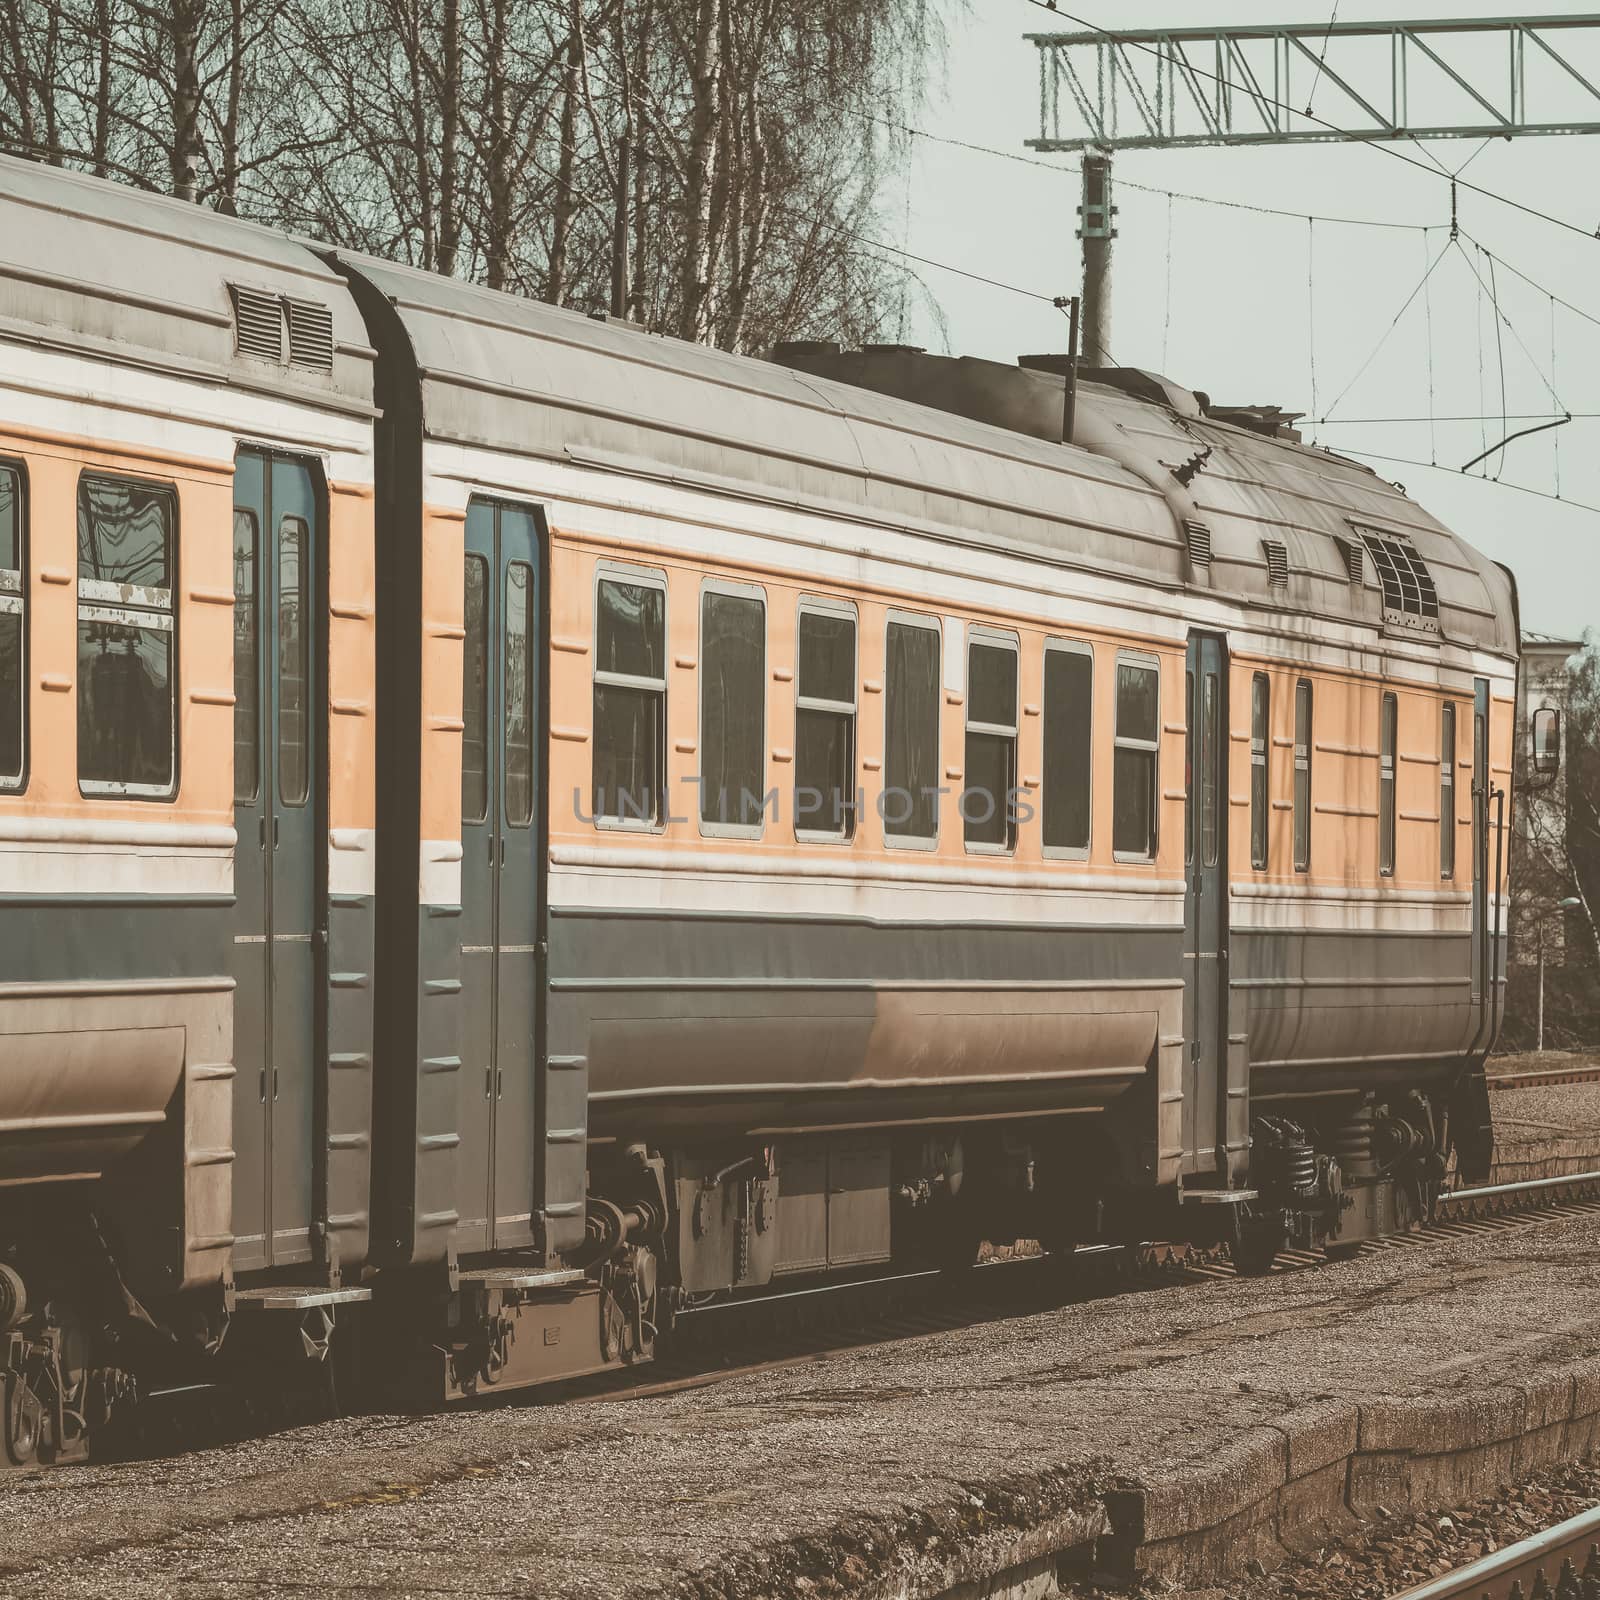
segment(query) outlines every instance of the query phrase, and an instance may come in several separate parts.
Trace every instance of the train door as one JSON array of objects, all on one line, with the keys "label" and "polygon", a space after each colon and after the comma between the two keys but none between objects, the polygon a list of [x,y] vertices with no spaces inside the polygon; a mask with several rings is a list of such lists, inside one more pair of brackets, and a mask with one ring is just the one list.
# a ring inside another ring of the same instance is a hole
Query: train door
[{"label": "train door", "polygon": [[1219,1125],[1225,1110],[1227,1053],[1226,1023],[1227,757],[1226,648],[1220,636],[1194,633],[1189,639],[1186,680],[1187,696],[1185,962],[1185,1028],[1187,1059],[1185,1078],[1185,1144],[1202,1174],[1225,1166],[1218,1153],[1219,1142],[1226,1142],[1226,1128]]},{"label": "train door", "polygon": [[537,754],[540,655],[537,528],[534,513],[523,507],[475,498],[469,505],[465,531],[462,813],[462,963],[464,1038],[461,1083],[461,1249],[508,1249],[532,1244],[535,1158],[539,804],[542,792]]},{"label": "train door", "polygon": [[319,993],[316,923],[324,665],[316,604],[323,526],[316,480],[307,463],[247,449],[236,460],[234,524],[234,768],[236,833],[234,1223],[237,1268],[303,1262],[312,1256],[315,1041]]},{"label": "train door", "polygon": [[1472,885],[1472,921],[1474,944],[1472,991],[1474,1005],[1480,1008],[1480,1032],[1491,1025],[1494,1000],[1494,903],[1497,886],[1493,885],[1490,865],[1492,808],[1489,778],[1489,680],[1477,677],[1474,681],[1474,702],[1472,760],[1472,840],[1473,862]]}]

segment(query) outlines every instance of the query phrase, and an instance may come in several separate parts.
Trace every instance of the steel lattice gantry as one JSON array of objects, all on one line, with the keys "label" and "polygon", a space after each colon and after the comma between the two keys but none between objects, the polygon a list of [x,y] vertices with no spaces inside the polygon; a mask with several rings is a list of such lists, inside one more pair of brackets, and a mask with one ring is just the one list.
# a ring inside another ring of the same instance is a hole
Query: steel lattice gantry
[{"label": "steel lattice gantry", "polygon": [[[1030,34],[1040,59],[1040,134],[1028,145],[1046,152],[1097,146],[1109,149],[1600,133],[1600,14],[1378,23],[1307,24]],[[1302,111],[1314,89],[1317,121]],[[1586,72],[1573,52],[1597,58]]]}]

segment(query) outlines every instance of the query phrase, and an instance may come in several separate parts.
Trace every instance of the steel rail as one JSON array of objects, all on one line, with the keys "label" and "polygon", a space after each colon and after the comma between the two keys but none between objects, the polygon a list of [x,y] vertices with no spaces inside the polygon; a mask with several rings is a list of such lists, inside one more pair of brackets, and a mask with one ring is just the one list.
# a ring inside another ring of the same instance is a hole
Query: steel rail
[{"label": "steel rail", "polygon": [[1488,1074],[1487,1082],[1490,1092],[1519,1088],[1600,1081],[1600,1066],[1581,1066],[1583,1067],[1560,1068]]},{"label": "steel rail", "polygon": [[[1392,1600],[1488,1600],[1503,1600],[1514,1591],[1524,1594],[1534,1592],[1566,1593],[1567,1589],[1558,1587],[1564,1562],[1570,1562],[1574,1578],[1591,1564],[1595,1574],[1600,1576],[1600,1554],[1593,1549],[1600,1540],[1600,1506],[1442,1575],[1396,1593]],[[1542,1575],[1548,1591],[1534,1590]]]},{"label": "steel rail", "polygon": [[1515,1194],[1531,1194],[1537,1191],[1554,1191],[1570,1186],[1600,1183],[1600,1169],[1581,1172],[1564,1174],[1553,1177],[1448,1191],[1439,1195],[1438,1204],[1463,1203]]}]

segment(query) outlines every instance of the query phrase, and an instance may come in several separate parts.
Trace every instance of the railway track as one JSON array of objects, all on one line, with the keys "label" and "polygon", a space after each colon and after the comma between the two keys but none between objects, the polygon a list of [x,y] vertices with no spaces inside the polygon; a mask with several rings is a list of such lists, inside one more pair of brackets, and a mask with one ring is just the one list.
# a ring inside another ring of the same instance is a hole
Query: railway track
[{"label": "railway track", "polygon": [[[824,1361],[881,1343],[945,1333],[1106,1297],[1238,1276],[1225,1248],[1208,1251],[1157,1243],[1136,1247],[1092,1244],[1067,1257],[1018,1254],[955,1272],[933,1268],[812,1287],[750,1300],[719,1300],[679,1310],[669,1349],[646,1366],[569,1380],[530,1396],[529,1391],[490,1392],[475,1403],[490,1406],[594,1400],[617,1402],[705,1387],[759,1371]],[[1552,1178],[1461,1190],[1442,1196],[1435,1221],[1413,1232],[1362,1246],[1365,1251],[1399,1249],[1525,1226],[1542,1219],[1600,1213],[1600,1170]],[[116,1451],[121,1456],[171,1453],[313,1419],[310,1415],[255,1419],[235,1414],[221,1385],[191,1385],[151,1395],[141,1410],[155,1413]],[[1283,1276],[1327,1264],[1323,1251],[1284,1251],[1275,1260],[1272,1273]]]},{"label": "railway track", "polygon": [[1487,1084],[1490,1091],[1550,1086],[1600,1081],[1600,1065],[1519,1071],[1487,1075]]},{"label": "railway track", "polygon": [[[714,1384],[757,1371],[818,1361],[891,1340],[925,1336],[1087,1301],[1110,1293],[1128,1293],[1239,1275],[1225,1253],[1154,1244],[1135,1248],[1103,1244],[1082,1248],[1069,1258],[1023,1257],[976,1266],[959,1275],[932,1270],[794,1292],[761,1300],[718,1302],[679,1313],[677,1332],[689,1336],[638,1376],[606,1374],[561,1386],[550,1398],[636,1399]],[[1459,1190],[1442,1197],[1435,1221],[1413,1232],[1362,1246],[1364,1250],[1402,1249],[1517,1228],[1543,1219],[1600,1213],[1600,1170],[1545,1179]],[[1280,1251],[1271,1270],[1281,1276],[1328,1263],[1325,1251]]]},{"label": "railway track", "polygon": [[1392,1600],[1509,1600],[1592,1600],[1600,1595],[1600,1511],[1599,1507],[1395,1595]]}]

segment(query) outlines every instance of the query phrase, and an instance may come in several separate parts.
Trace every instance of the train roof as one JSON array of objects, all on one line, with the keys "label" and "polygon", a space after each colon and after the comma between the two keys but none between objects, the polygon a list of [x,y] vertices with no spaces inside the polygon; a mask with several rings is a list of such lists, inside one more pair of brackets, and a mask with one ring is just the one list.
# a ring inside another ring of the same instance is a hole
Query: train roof
[{"label": "train roof", "polygon": [[[726,352],[342,251],[338,259],[384,295],[401,319],[419,371],[425,428],[430,438],[574,462],[923,532],[958,545],[1011,551],[1175,590],[1200,589],[1292,618],[1356,620],[1406,638],[1432,637],[1513,657],[1517,648],[1511,580],[1505,572],[1442,526],[1402,491],[1357,462],[1206,415],[1186,392],[1159,381],[1142,394],[1090,381],[1079,385],[1080,448],[1029,432],[1041,415],[1061,416],[1062,378],[986,362],[956,362],[895,348],[842,365],[852,382]],[[1387,615],[1375,563],[1363,545],[1367,533],[1404,535],[1425,563],[1438,594],[1437,630]],[[1202,456],[1186,487],[1174,471]],[[979,419],[999,413],[1010,426]]]},{"label": "train roof", "polygon": [[342,278],[306,244],[274,230],[183,202],[48,166],[0,156],[0,337],[98,355],[111,360],[359,414],[373,413],[373,357],[363,320]]},{"label": "train roof", "polygon": [[1187,392],[1161,381],[1134,391],[1089,381],[1080,385],[1078,444],[1065,446],[1051,432],[1063,391],[1056,375],[903,351],[809,362],[810,372],[738,356],[359,255],[328,251],[264,227],[71,172],[0,156],[0,337],[253,390],[326,409],[372,414],[374,356],[366,323],[340,272],[361,277],[391,302],[416,360],[429,436],[846,515],[865,525],[914,529],[954,546],[1006,550],[1171,590],[1209,591],[1284,618],[1351,620],[1413,638],[1419,630],[1389,622],[1370,558],[1352,580],[1351,552],[1368,532],[1404,535],[1426,566],[1438,596],[1437,638],[1515,656],[1515,606],[1509,577],[1362,464],[1206,415]]}]

